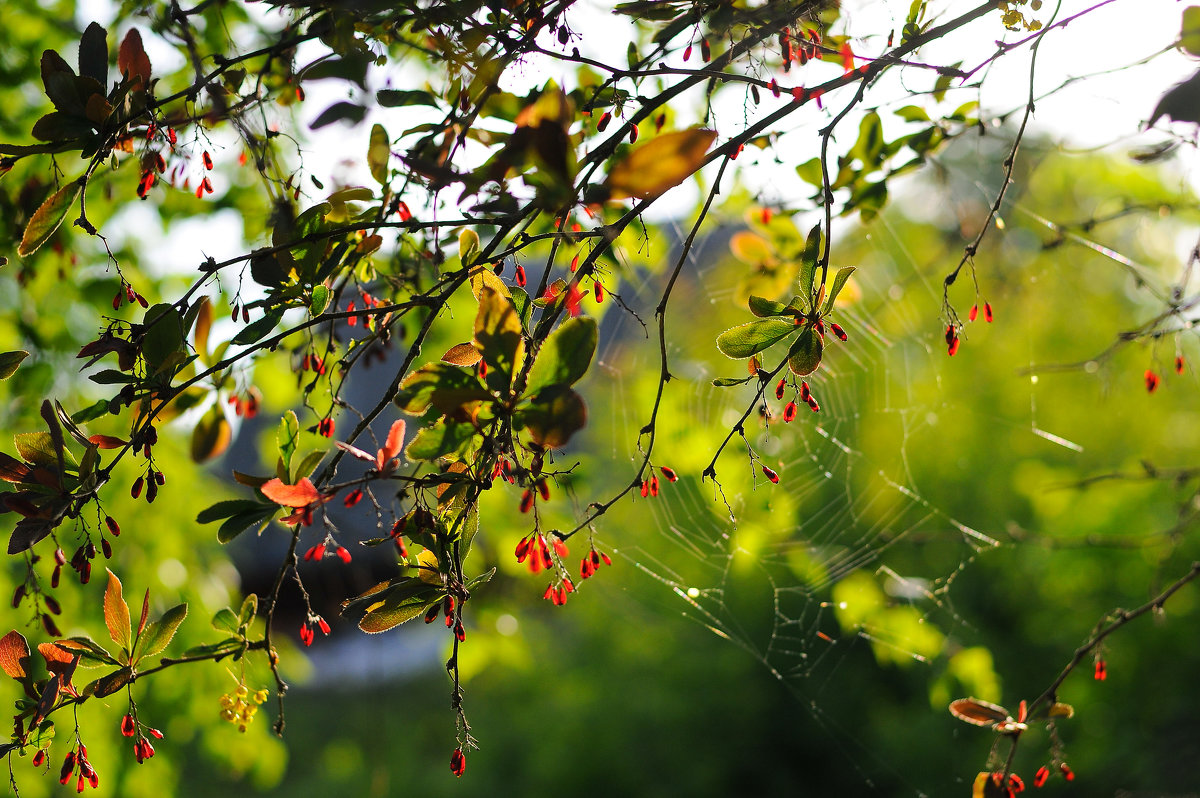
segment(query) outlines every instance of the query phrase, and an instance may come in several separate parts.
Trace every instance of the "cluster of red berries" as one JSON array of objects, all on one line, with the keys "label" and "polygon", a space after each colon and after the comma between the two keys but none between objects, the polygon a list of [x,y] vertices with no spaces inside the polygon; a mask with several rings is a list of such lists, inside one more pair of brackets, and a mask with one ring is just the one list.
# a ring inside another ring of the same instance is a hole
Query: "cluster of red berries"
[{"label": "cluster of red berries", "polygon": [[[86,746],[80,743],[77,750],[69,751],[64,760],[60,773],[60,784],[66,785],[78,769],[78,773],[76,785],[77,792],[82,793],[86,786],[90,786],[94,789],[98,787],[99,780],[98,775],[88,759]],[[35,766],[40,764],[35,756],[34,762]],[[39,749],[38,754],[44,754]]]},{"label": "cluster of red berries", "polygon": [[[313,546],[306,551],[303,558],[306,561],[319,561],[323,559],[328,552],[330,547],[326,541],[324,541]],[[343,563],[350,563],[352,559],[351,553],[344,547],[340,545],[336,545],[332,550]]]},{"label": "cluster of red berries", "polygon": [[533,488],[525,489],[522,495],[519,507],[521,513],[528,513],[534,506],[536,499],[534,488],[544,502],[550,499],[550,494],[548,484],[545,479],[540,479]]},{"label": "cluster of red berries", "polygon": [[261,393],[257,388],[251,387],[247,390],[247,394],[244,399],[236,395],[232,395],[228,398],[227,403],[233,406],[235,415],[249,419],[254,418],[259,411],[261,399]]},{"label": "cluster of red berries", "polygon": [[311,645],[315,638],[314,626],[320,629],[323,634],[327,636],[330,634],[330,627],[323,617],[310,614],[300,629],[300,640],[306,647]]},{"label": "cluster of red berries", "polygon": [[[548,545],[544,536],[539,531],[523,537],[518,543],[515,549],[515,555],[518,563],[522,563],[529,559],[529,568],[532,573],[537,573],[544,569],[548,570],[553,567],[553,563]],[[564,542],[556,537],[553,544],[560,557],[565,557],[569,553]]]},{"label": "cluster of red berries", "polygon": [[[642,480],[640,488],[640,493],[643,498],[650,497],[657,497],[659,494],[659,481],[657,475],[651,474],[651,476]],[[669,467],[663,466],[658,469],[669,483],[673,483],[678,480],[678,476],[676,472]]]},{"label": "cluster of red berries", "polygon": [[140,305],[143,309],[148,308],[148,302],[144,296],[134,290],[131,284],[122,281],[122,286],[116,293],[112,301],[112,306],[114,310],[118,310],[123,300],[131,304],[135,302]]},{"label": "cluster of red berries", "polygon": [[581,560],[580,573],[580,579],[587,579],[594,575],[602,563],[608,566],[612,565],[611,558],[605,553],[599,551],[593,546],[589,553]]}]

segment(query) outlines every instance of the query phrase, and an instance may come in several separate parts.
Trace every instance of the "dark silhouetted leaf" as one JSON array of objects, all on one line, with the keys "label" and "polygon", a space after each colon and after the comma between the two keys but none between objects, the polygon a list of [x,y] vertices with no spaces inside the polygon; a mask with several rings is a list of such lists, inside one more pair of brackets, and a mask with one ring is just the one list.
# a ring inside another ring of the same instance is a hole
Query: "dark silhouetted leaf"
[{"label": "dark silhouetted leaf", "polygon": [[91,78],[104,88],[108,86],[108,56],[107,33],[105,28],[93,21],[86,28],[81,38],[78,57],[79,74]]},{"label": "dark silhouetted leaf", "polygon": [[331,106],[321,113],[312,123],[310,127],[315,130],[340,121],[347,121],[354,125],[361,122],[365,115],[366,107],[345,101],[340,101]]},{"label": "dark silhouetted leaf", "polygon": [[549,389],[540,393],[536,403],[520,411],[519,416],[534,442],[545,448],[557,448],[565,445],[575,432],[586,426],[587,416],[586,406],[578,393],[570,389]]}]

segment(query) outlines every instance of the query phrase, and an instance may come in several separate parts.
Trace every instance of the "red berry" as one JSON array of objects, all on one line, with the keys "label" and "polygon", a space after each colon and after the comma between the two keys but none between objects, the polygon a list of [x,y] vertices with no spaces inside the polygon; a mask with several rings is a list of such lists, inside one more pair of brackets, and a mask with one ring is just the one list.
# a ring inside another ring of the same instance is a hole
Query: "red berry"
[{"label": "red berry", "polygon": [[775,395],[777,399],[782,399],[784,395],[785,389],[785,379],[780,379],[776,386],[775,391]]},{"label": "red berry", "polygon": [[339,558],[345,563],[350,563],[352,558],[350,552],[344,547],[338,546],[336,553]]},{"label": "red berry", "polygon": [[1102,681],[1106,680],[1107,673],[1105,660],[1101,658],[1096,660],[1095,665],[1094,678],[1098,681]]},{"label": "red berry", "polygon": [[515,271],[515,276],[516,282],[519,287],[525,287],[527,283],[526,273],[522,265],[517,265]]},{"label": "red berry", "polygon": [[973,322],[977,319],[978,313],[978,304],[972,306],[968,314],[968,319]]},{"label": "red berry", "polygon": [[1071,769],[1066,763],[1059,764],[1059,769],[1062,774],[1067,781],[1072,781],[1075,777],[1075,775]]},{"label": "red berry", "polygon": [[1154,371],[1149,369],[1145,371],[1144,378],[1147,392],[1152,393],[1157,389],[1160,379]]},{"label": "red berry", "polygon": [[465,770],[465,756],[460,748],[456,748],[451,758],[450,763],[451,771],[457,777],[461,777]]},{"label": "red berry", "polygon": [[532,490],[526,489],[522,494],[519,507],[521,513],[528,513],[534,504],[535,498]]},{"label": "red berry", "polygon": [[763,474],[774,484],[777,484],[779,481],[779,476],[775,471],[764,465],[762,469]]},{"label": "red berry", "polygon": [[989,303],[985,303],[984,308],[984,313],[985,321],[989,323],[993,322],[993,313],[992,308]]},{"label": "red berry", "polygon": [[784,419],[785,423],[790,423],[796,417],[796,403],[793,401],[787,404],[784,411]]},{"label": "red berry", "polygon": [[122,736],[129,737],[133,737],[136,731],[136,726],[132,715],[126,714],[122,719],[120,728]]},{"label": "red berry", "polygon": [[667,480],[672,483],[676,482],[678,479],[677,473],[669,467],[663,466],[660,467],[660,471]]}]

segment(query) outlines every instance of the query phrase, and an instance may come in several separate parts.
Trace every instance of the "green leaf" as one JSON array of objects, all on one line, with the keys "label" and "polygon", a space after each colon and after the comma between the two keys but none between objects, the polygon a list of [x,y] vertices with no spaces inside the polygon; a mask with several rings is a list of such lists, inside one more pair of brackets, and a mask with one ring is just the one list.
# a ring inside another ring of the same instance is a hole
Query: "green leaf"
[{"label": "green leaf", "polygon": [[374,124],[371,131],[367,156],[367,160],[371,175],[380,185],[386,185],[388,174],[388,164],[390,156],[390,140],[384,127],[379,124]]},{"label": "green leaf", "polygon": [[182,315],[172,305],[161,303],[152,306],[146,311],[143,322],[145,330],[142,346],[142,351],[151,373],[155,373],[168,357],[183,347],[185,338]]},{"label": "green leaf", "polygon": [[141,657],[148,657],[159,653],[164,650],[173,638],[187,614],[187,604],[183,603],[168,609],[158,621],[149,623],[143,633],[142,639],[145,641],[142,645]]},{"label": "green leaf", "polygon": [[340,101],[331,106],[324,111],[314,120],[310,126],[313,131],[339,121],[348,121],[353,125],[362,121],[366,112],[366,107],[345,101]]},{"label": "green leaf", "polygon": [[327,309],[332,297],[332,292],[328,287],[323,284],[313,285],[309,305],[310,312],[313,317],[319,316]]},{"label": "green leaf", "polygon": [[747,358],[766,349],[794,332],[798,329],[792,319],[769,318],[750,322],[727,330],[718,336],[716,342],[719,350],[729,358]]},{"label": "green leaf", "polygon": [[526,396],[535,397],[545,389],[555,385],[567,386],[572,385],[584,375],[589,367],[597,345],[598,333],[596,320],[582,316],[566,320],[545,339],[530,370],[525,391]]},{"label": "green leaf", "polygon": [[422,414],[432,405],[443,413],[451,412],[468,402],[489,400],[493,397],[483,386],[473,372],[469,372],[446,363],[430,363],[418,369],[405,378],[394,402],[405,412],[416,415]]},{"label": "green leaf", "polygon": [[14,436],[14,443],[18,453],[25,462],[35,465],[48,467],[57,470],[58,458],[50,433],[43,431],[27,433],[20,433]]},{"label": "green leaf", "polygon": [[438,589],[418,577],[402,576],[375,585],[360,595],[343,601],[341,605],[341,613],[352,618],[359,618],[372,607],[387,599],[394,599],[396,603],[419,597],[427,598]]},{"label": "green leaf", "polygon": [[311,475],[324,457],[326,452],[322,450],[318,450],[307,453],[301,460],[297,467],[291,472],[289,481],[294,481]]},{"label": "green leaf", "polygon": [[233,339],[231,343],[238,346],[254,344],[272,332],[282,318],[285,308],[277,306],[267,311],[264,317],[253,322],[242,329]]},{"label": "green leaf", "polygon": [[929,122],[930,118],[926,110],[918,106],[912,105],[907,105],[893,112],[903,120],[907,122]]},{"label": "green leaf", "polygon": [[11,377],[16,371],[20,364],[29,355],[28,351],[18,350],[0,353],[0,380],[5,380]]},{"label": "green leaf", "polygon": [[256,615],[258,610],[258,598],[257,594],[251,593],[244,598],[238,614],[238,619],[239,629],[247,629]]},{"label": "green leaf", "polygon": [[813,293],[813,286],[816,268],[820,256],[822,241],[821,225],[819,223],[812,228],[807,236],[802,254],[799,281],[800,291],[804,297],[811,297]]},{"label": "green leaf", "polygon": [[838,270],[828,291],[820,314],[822,317],[827,315],[832,311],[837,297],[845,285],[851,274],[855,271],[855,267],[843,267]]},{"label": "green leaf", "polygon": [[225,631],[233,634],[237,634],[239,629],[239,618],[230,608],[221,608],[214,616],[211,622],[213,627],[219,631]]},{"label": "green leaf", "polygon": [[878,112],[872,111],[864,115],[860,123],[858,139],[849,152],[849,157],[857,157],[868,171],[878,165],[880,155],[883,151],[884,141],[882,124]]},{"label": "green leaf", "polygon": [[359,627],[362,631],[373,634],[385,632],[407,621],[422,615],[427,611],[428,607],[440,600],[440,596],[431,601],[424,598],[416,597],[405,600],[386,599],[377,607],[366,613],[359,623]]},{"label": "green leaf", "polygon": [[380,106],[388,108],[412,105],[438,106],[437,100],[430,92],[417,90],[406,90],[385,89],[377,91],[376,98]]},{"label": "green leaf", "polygon": [[468,267],[472,266],[480,250],[481,246],[480,238],[476,231],[470,228],[464,228],[458,235],[460,261],[464,267]]},{"label": "green leaf", "polygon": [[800,178],[810,184],[819,188],[824,185],[824,177],[820,159],[815,157],[796,167],[796,171]]},{"label": "green leaf", "polygon": [[263,503],[248,499],[237,499],[218,502],[203,510],[197,515],[196,522],[200,524],[205,524],[231,517],[240,513],[266,508]]},{"label": "green leaf", "polygon": [[479,306],[475,322],[474,343],[484,360],[490,367],[487,379],[488,385],[496,391],[506,392],[511,383],[511,376],[524,351],[523,327],[515,307],[509,298],[485,285],[480,291]]},{"label": "green leaf", "polygon": [[103,606],[105,622],[113,642],[122,649],[128,650],[131,640],[131,628],[128,605],[123,598],[122,591],[122,585],[119,579],[110,569],[108,575],[108,582],[104,597]]},{"label": "green leaf", "polygon": [[55,232],[74,203],[80,192],[82,178],[64,185],[41,204],[26,226],[18,250],[18,255],[23,258],[29,256],[44,244]]},{"label": "green leaf", "polygon": [[805,376],[815,371],[820,364],[823,348],[823,341],[810,324],[806,325],[797,339],[790,348],[788,364],[791,371],[798,376]]},{"label": "green leaf", "polygon": [[718,378],[713,380],[712,383],[715,387],[731,387],[744,384],[753,378],[753,375],[743,378]]},{"label": "green leaf", "polygon": [[1182,20],[1180,40],[1180,46],[1191,55],[1200,57],[1200,6],[1192,6],[1185,9],[1182,14]]},{"label": "green leaf", "polygon": [[227,519],[218,530],[217,535],[218,541],[224,544],[231,541],[252,526],[263,524],[273,517],[278,507],[266,507],[261,505],[256,510],[239,513]]},{"label": "green leaf", "polygon": [[524,425],[535,443],[545,448],[557,448],[565,445],[572,436],[586,425],[587,417],[586,406],[578,393],[568,388],[557,386],[541,391],[536,402],[515,414]]},{"label": "green leaf", "polygon": [[411,461],[433,461],[440,457],[456,453],[462,450],[475,434],[475,430],[472,425],[464,423],[447,423],[443,418],[431,427],[421,429],[406,448],[405,455]]},{"label": "green leaf", "polygon": [[750,295],[748,302],[750,311],[756,316],[761,317],[781,316],[789,313],[788,306],[783,303],[761,297],[754,295]]},{"label": "green leaf", "polygon": [[[294,411],[288,410],[280,419],[277,429],[276,440],[279,457],[287,472],[286,476],[290,477],[291,463],[298,444],[300,432],[300,424]],[[290,485],[295,483],[290,479],[285,479]]]}]

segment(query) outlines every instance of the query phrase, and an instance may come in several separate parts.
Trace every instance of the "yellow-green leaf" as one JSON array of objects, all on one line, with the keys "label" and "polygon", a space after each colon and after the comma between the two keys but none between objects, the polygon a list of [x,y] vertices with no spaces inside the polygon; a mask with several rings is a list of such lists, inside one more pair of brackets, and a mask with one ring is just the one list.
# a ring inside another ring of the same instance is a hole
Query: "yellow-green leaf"
[{"label": "yellow-green leaf", "polygon": [[1180,46],[1191,55],[1200,56],[1200,6],[1191,6],[1183,10],[1180,42]]},{"label": "yellow-green leaf", "polygon": [[719,350],[729,358],[746,358],[766,349],[795,331],[796,327],[792,318],[766,318],[738,326],[725,331],[719,335],[716,342]]},{"label": "yellow-green leaf", "polygon": [[57,229],[72,206],[81,189],[81,180],[75,180],[63,186],[42,203],[26,226],[18,250],[19,257],[28,257],[45,243]]},{"label": "yellow-green leaf", "polygon": [[642,199],[653,198],[684,181],[703,164],[708,149],[716,137],[715,131],[696,128],[663,134],[635,149],[611,169],[606,183],[612,199],[631,197]]},{"label": "yellow-green leaf", "polygon": [[193,431],[191,446],[191,456],[194,462],[203,463],[220,455],[228,448],[232,435],[231,427],[219,406],[214,406],[196,425]]},{"label": "yellow-green leaf", "polygon": [[370,136],[367,158],[370,171],[373,178],[382,185],[386,184],[388,175],[388,163],[390,156],[390,142],[385,128],[379,124],[375,124],[372,128]]}]

